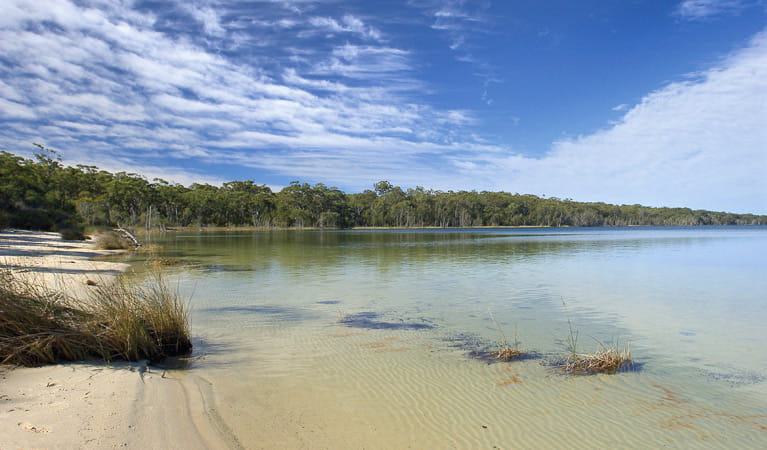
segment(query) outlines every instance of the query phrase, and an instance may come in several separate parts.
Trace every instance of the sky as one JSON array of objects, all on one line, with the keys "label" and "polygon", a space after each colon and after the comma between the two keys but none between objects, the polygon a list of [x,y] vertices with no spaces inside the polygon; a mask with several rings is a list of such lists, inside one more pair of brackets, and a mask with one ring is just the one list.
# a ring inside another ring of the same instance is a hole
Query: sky
[{"label": "sky", "polygon": [[767,0],[583,0],[579,1],[443,0],[162,0],[4,0],[0,6],[0,150],[31,157],[37,143],[59,151],[65,164],[86,164],[112,171],[128,171],[183,184],[250,180],[278,189],[294,180],[338,187],[347,192],[360,192],[382,179],[405,188],[503,191],[587,201],[767,214]]}]

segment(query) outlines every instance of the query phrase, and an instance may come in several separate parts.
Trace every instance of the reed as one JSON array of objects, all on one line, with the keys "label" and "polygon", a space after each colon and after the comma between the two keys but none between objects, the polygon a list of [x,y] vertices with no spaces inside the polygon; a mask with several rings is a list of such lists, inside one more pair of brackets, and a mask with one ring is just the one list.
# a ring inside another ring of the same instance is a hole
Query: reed
[{"label": "reed", "polygon": [[68,361],[96,359],[137,361],[144,359],[155,361],[171,356],[189,353],[192,347],[186,305],[175,291],[170,290],[159,272],[154,273],[152,281],[142,285],[129,284],[121,277],[113,283],[100,283],[88,299],[76,299],[35,284],[27,279],[15,276],[9,269],[0,268],[0,362],[28,366]]},{"label": "reed", "polygon": [[497,359],[503,361],[511,361],[523,357],[526,353],[519,348],[520,343],[519,340],[518,331],[515,327],[515,332],[513,345],[510,345],[502,328],[495,318],[491,311],[488,311],[491,319],[495,325],[499,335],[498,344],[498,350],[492,351],[491,354]]}]

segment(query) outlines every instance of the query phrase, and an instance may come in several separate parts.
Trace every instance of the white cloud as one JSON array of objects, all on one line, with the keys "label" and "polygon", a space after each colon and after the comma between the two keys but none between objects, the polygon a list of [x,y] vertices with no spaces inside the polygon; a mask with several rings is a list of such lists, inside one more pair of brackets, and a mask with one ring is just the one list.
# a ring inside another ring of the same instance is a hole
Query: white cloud
[{"label": "white cloud", "polygon": [[[767,213],[767,107],[767,31],[755,36],[748,47],[735,53],[719,65],[701,74],[697,81],[673,83],[646,96],[641,103],[629,109],[616,125],[593,134],[556,142],[548,155],[538,160],[517,155],[486,159],[494,166],[485,175],[496,179],[496,187],[512,190],[594,201],[674,206]],[[499,170],[505,174],[505,181],[493,174]]]},{"label": "white cloud", "polygon": [[220,37],[226,34],[226,29],[222,26],[220,18],[217,12],[209,6],[204,6],[198,7],[192,3],[186,2],[182,2],[181,4],[189,13],[194,18],[203,25],[203,28],[206,34],[216,37]]},{"label": "white cloud", "polygon": [[342,17],[340,22],[332,18],[326,17],[314,17],[310,18],[309,23],[316,28],[312,33],[319,31],[323,31],[337,33],[350,33],[358,35],[362,38],[376,40],[381,40],[381,32],[377,29],[370,26],[366,26],[362,20],[354,16],[347,14]]},{"label": "white cloud", "polygon": [[494,33],[493,18],[486,10],[490,7],[491,3],[487,2],[469,2],[462,0],[408,0],[410,5],[422,10],[431,20],[430,28],[437,31],[448,40],[447,48],[452,52],[455,60],[475,67],[475,76],[484,84],[480,100],[489,106],[494,102],[488,91],[488,84],[499,82],[496,71],[488,61],[478,56],[488,45],[484,43],[478,43],[480,39],[486,38]]},{"label": "white cloud", "polygon": [[11,119],[33,119],[37,117],[35,111],[23,104],[10,100],[0,98],[0,117],[3,117]]},{"label": "white cloud", "polygon": [[[0,21],[1,58],[0,102],[6,131],[0,135],[0,148],[21,152],[37,141],[62,151],[68,159],[96,164],[110,162],[103,168],[114,169],[140,165],[140,161],[154,168],[163,159],[190,158],[196,164],[225,161],[303,177],[317,173],[309,161],[337,161],[326,169],[324,177],[349,175],[358,164],[381,168],[392,154],[401,160],[394,167],[415,167],[414,157],[457,151],[453,144],[464,139],[459,128],[473,120],[467,111],[441,111],[409,99],[422,85],[413,77],[410,52],[375,41],[381,34],[350,14],[334,22],[315,23],[368,38],[366,45],[340,44],[334,39],[320,47],[304,46],[297,60],[288,60],[275,71],[252,62],[231,60],[182,33],[170,34],[156,30],[157,17],[133,10],[130,3],[11,0],[8,13]],[[209,32],[216,34],[223,12],[204,15],[206,6],[191,5],[201,21],[209,20]],[[287,22],[281,17],[263,17],[266,26]],[[272,47],[265,49],[268,55],[283,49]]]},{"label": "white cloud", "polygon": [[406,74],[411,71],[411,66],[408,52],[400,49],[380,46],[358,46],[347,43],[333,49],[332,56],[326,60],[315,65],[312,70],[312,74],[329,76],[336,75],[355,79],[374,80],[385,83],[393,88],[400,87],[407,89],[413,89],[418,83]]},{"label": "white cloud", "polygon": [[114,173],[122,171],[129,173],[135,173],[143,176],[151,182],[155,179],[161,179],[172,183],[176,183],[188,186],[194,183],[202,184],[221,185],[225,182],[230,180],[193,171],[187,171],[164,166],[142,165],[138,165],[129,158],[121,158],[117,160],[99,159],[94,160],[89,158],[81,161],[72,158],[71,163],[73,164],[96,165],[99,169],[109,171]]},{"label": "white cloud", "polygon": [[682,18],[688,20],[703,20],[715,16],[723,14],[737,14],[755,3],[750,0],[685,0],[677,7],[676,14]]}]

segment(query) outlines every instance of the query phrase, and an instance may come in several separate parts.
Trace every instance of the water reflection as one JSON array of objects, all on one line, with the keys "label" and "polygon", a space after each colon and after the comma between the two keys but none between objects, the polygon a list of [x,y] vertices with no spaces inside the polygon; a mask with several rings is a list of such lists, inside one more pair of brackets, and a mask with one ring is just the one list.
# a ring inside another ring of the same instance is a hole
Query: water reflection
[{"label": "water reflection", "polygon": [[497,231],[477,232],[343,232],[287,231],[221,234],[168,235],[163,243],[169,254],[176,255],[186,252],[190,257],[202,256],[223,262],[206,266],[208,270],[233,270],[264,269],[269,267],[253,267],[255,263],[280,264],[280,269],[302,274],[308,270],[326,273],[337,267],[347,265],[363,265],[380,270],[396,270],[404,266],[418,265],[424,267],[448,263],[453,266],[525,262],[532,262],[554,258],[570,258],[582,254],[597,257],[628,258],[653,248],[684,250],[709,241],[714,236],[628,236],[616,234],[588,232],[581,230],[561,233],[519,232],[514,233]]},{"label": "water reflection", "polygon": [[[242,442],[264,442],[264,437],[284,438],[306,429],[305,442],[271,442],[271,447],[367,447],[372,442],[388,448],[567,447],[599,448],[613,443],[642,442],[647,448],[717,446],[752,448],[765,440],[767,388],[766,274],[767,227],[748,228],[387,231],[208,233],[166,234],[163,252],[185,262],[171,268],[180,288],[193,293],[192,318],[195,346],[190,376],[211,380],[218,410]],[[614,376],[572,377],[553,364],[566,353],[571,329],[578,333],[580,351],[591,352],[603,345],[630,343],[634,370]],[[517,341],[530,358],[497,364],[499,343]],[[334,439],[325,443],[316,440],[323,432]]]},{"label": "water reflection", "polygon": [[299,308],[276,305],[242,305],[240,306],[226,306],[197,309],[197,313],[204,314],[210,314],[214,316],[218,316],[223,314],[252,315],[262,315],[269,316],[267,320],[276,321],[291,321],[314,320],[319,319],[319,314],[315,311],[310,310],[303,308]]},{"label": "water reflection", "polygon": [[[685,364],[719,373],[763,373],[767,363],[767,351],[762,347],[767,310],[764,252],[767,248],[767,227],[746,228],[633,229],[566,229],[358,231],[297,231],[167,234],[162,241],[165,254],[198,262],[197,268],[181,267],[196,286],[200,317],[226,327],[259,316],[259,322],[310,322],[329,317],[348,317],[350,326],[374,327],[438,324],[457,333],[473,333],[485,340],[492,340],[496,331],[486,322],[490,310],[506,328],[517,327],[526,343],[542,352],[561,351],[561,338],[566,335],[568,318],[583,330],[587,347],[596,347],[595,341],[630,340],[636,354],[651,359],[657,366]],[[424,322],[393,321],[376,315],[395,310],[398,316],[425,318]]]}]

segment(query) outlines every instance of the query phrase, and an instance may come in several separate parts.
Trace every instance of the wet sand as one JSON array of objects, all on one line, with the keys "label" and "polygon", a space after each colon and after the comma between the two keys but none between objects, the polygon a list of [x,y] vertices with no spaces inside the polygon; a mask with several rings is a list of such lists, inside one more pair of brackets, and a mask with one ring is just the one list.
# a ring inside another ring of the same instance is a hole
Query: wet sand
[{"label": "wet sand", "polygon": [[[439,340],[438,330],[385,330],[348,327],[329,321],[322,325],[293,326],[265,321],[258,324],[264,331],[252,338],[241,332],[231,344],[232,354],[210,354],[189,373],[190,382],[215,381],[208,385],[218,401],[220,416],[246,448],[366,448],[375,449],[404,448],[758,448],[767,436],[767,416],[756,405],[730,401],[723,396],[736,394],[720,386],[711,398],[701,398],[699,386],[690,386],[662,374],[629,371],[618,375],[566,376],[540,359],[493,363],[468,358],[465,352]],[[230,333],[220,332],[210,338],[224,341]]]},{"label": "wet sand", "polygon": [[[31,368],[0,367],[0,449],[30,448],[222,448],[231,447],[215,424],[199,390],[190,389],[172,374],[150,367],[145,363],[121,363],[83,362]],[[108,283],[128,268],[127,264],[94,260],[98,256],[115,252],[97,250],[90,241],[62,241],[58,233],[18,231],[1,231],[0,236],[0,264],[35,282],[79,296],[93,288],[87,282]]]}]

